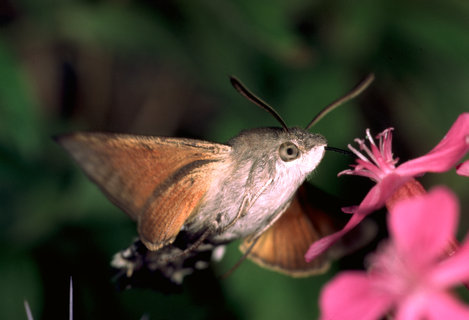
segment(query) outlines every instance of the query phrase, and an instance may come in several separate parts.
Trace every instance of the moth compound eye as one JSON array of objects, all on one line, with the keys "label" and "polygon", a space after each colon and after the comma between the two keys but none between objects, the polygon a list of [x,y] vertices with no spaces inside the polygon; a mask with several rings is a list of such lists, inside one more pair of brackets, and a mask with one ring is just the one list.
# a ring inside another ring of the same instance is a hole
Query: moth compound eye
[{"label": "moth compound eye", "polygon": [[279,150],[279,155],[282,160],[286,162],[294,160],[298,158],[300,154],[300,152],[298,148],[294,143],[290,142],[285,142],[280,145]]}]

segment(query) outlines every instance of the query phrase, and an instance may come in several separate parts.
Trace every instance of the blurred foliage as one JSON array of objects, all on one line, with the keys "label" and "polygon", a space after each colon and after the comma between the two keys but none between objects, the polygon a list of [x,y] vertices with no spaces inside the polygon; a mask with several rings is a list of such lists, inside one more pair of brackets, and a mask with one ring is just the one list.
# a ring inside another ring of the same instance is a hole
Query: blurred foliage
[{"label": "blurred foliage", "polygon": [[[277,125],[269,115],[245,101],[231,88],[226,75],[235,74],[253,91],[277,108],[288,124],[303,126],[324,106],[345,93],[370,71],[376,73],[376,82],[361,97],[327,116],[313,129],[327,136],[330,145],[343,148],[368,127],[375,133],[389,126],[395,127],[395,153],[403,160],[423,154],[438,142],[458,115],[469,107],[469,1],[337,0],[330,1],[184,0],[4,0],[0,4],[0,248],[0,319],[25,319],[23,300],[28,299],[36,319],[64,318],[67,314],[69,277],[73,276],[75,287],[75,317],[83,319],[101,318],[138,319],[145,313],[152,319],[301,319],[318,317],[317,302],[321,286],[339,269],[360,267],[364,253],[335,264],[332,271],[323,276],[304,279],[293,279],[267,271],[246,261],[228,280],[218,281],[213,275],[221,275],[240,257],[235,244],[229,247],[226,259],[202,278],[190,278],[181,295],[168,295],[141,289],[119,292],[114,288],[109,263],[113,253],[127,246],[136,233],[134,223],[107,201],[51,139],[52,135],[77,130],[90,130],[193,137],[223,142],[245,128]],[[336,154],[329,154],[311,179],[315,185],[356,205],[371,184],[354,177],[336,178],[336,173],[346,168],[351,159]],[[463,212],[469,213],[468,182],[451,172],[440,175],[427,175],[423,181],[426,187],[444,183],[460,194]],[[469,225],[466,216],[460,231],[465,234]],[[383,222],[384,214],[376,219]]]}]

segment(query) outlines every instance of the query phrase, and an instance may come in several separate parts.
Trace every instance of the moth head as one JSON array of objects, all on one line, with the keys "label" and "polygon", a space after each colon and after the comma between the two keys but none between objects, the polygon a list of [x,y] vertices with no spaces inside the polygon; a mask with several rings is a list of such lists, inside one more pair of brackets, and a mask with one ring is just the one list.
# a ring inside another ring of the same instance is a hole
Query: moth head
[{"label": "moth head", "polygon": [[277,153],[278,159],[278,167],[284,167],[290,170],[295,170],[302,174],[307,174],[314,170],[323,158],[327,143],[325,138],[318,134],[311,133],[299,128],[290,128],[288,132],[281,131]]},{"label": "moth head", "polygon": [[233,148],[234,154],[241,162],[257,162],[256,165],[262,167],[270,167],[274,171],[278,173],[291,174],[302,176],[306,176],[317,167],[324,155],[326,144],[326,139],[321,135],[312,133],[300,128],[289,128],[288,132],[281,128],[259,128],[244,131],[228,142]]}]

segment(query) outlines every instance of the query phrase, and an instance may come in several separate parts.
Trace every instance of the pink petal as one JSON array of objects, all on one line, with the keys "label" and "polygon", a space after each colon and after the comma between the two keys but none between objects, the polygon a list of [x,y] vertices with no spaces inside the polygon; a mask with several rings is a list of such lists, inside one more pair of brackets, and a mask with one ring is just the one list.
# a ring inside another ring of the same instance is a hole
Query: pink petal
[{"label": "pink petal", "polygon": [[469,308],[458,301],[447,293],[443,292],[429,292],[416,297],[412,297],[400,305],[395,320],[410,320],[419,319],[438,320],[442,319],[461,320],[465,320],[469,319]]},{"label": "pink petal", "polygon": [[443,187],[439,187],[434,189],[426,195],[410,198],[397,203],[388,216],[388,222],[391,234],[398,250],[404,254],[409,259],[409,263],[417,263],[416,267],[422,266],[440,256],[448,244],[449,239],[454,235],[457,227],[459,209],[456,197],[447,189]]},{"label": "pink petal", "polygon": [[370,190],[342,230],[320,239],[312,244],[305,255],[305,261],[310,262],[324,252],[344,235],[356,226],[370,213],[382,207],[387,199],[391,196],[393,192],[410,178],[406,177],[402,177],[392,173],[388,175]]},{"label": "pink petal", "polygon": [[321,315],[321,319],[327,320],[338,319],[336,320],[358,319],[365,320],[370,319],[378,319],[385,314],[393,302],[391,296],[375,291],[372,284],[365,272],[352,271],[342,273],[337,276],[325,286],[321,293],[320,301]]},{"label": "pink petal", "polygon": [[456,164],[469,150],[469,113],[463,113],[458,118],[446,135],[430,152],[423,156],[406,162],[402,164],[396,169],[396,173],[406,176],[414,176],[422,174],[426,172],[442,172],[447,171],[456,165]]},{"label": "pink petal", "polygon": [[433,320],[448,319],[455,320],[465,320],[469,319],[469,307],[461,303],[458,300],[446,293],[441,293],[430,298],[428,303],[426,311],[428,319]]},{"label": "pink petal", "polygon": [[406,320],[427,319],[424,317],[425,313],[425,308],[428,303],[427,295],[423,294],[417,295],[419,294],[414,294],[400,302],[398,306],[396,311],[395,320]]},{"label": "pink petal", "polygon": [[316,241],[311,245],[305,255],[306,262],[310,262],[316,258],[323,253],[348,232],[360,223],[366,216],[365,214],[354,213],[351,218],[347,223],[342,230],[327,236]]},{"label": "pink petal", "polygon": [[369,191],[358,207],[357,212],[360,212],[364,214],[368,214],[384,206],[385,202],[393,195],[395,191],[405,183],[413,177],[405,177],[398,175],[394,173],[389,173]]},{"label": "pink petal", "polygon": [[463,245],[453,255],[442,262],[436,266],[432,272],[431,276],[431,280],[436,286],[441,287],[450,287],[461,283],[469,279],[469,235],[465,241]]},{"label": "pink petal", "polygon": [[466,161],[462,163],[457,166],[457,174],[464,176],[469,176],[469,160]]}]

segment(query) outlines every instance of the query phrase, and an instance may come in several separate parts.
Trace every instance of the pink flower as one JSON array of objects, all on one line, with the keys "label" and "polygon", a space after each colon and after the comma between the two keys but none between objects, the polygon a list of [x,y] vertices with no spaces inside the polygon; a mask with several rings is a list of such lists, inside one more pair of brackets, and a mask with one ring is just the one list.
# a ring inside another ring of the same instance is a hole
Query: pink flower
[{"label": "pink flower", "polygon": [[448,239],[454,236],[457,226],[459,209],[456,197],[447,188],[439,187],[427,194],[401,201],[397,204],[388,216],[388,224],[390,231],[390,240],[371,258],[369,272],[351,271],[341,273],[325,286],[321,294],[320,301],[322,319],[362,319],[379,319],[393,311],[396,319],[402,320],[419,319],[469,319],[469,306],[462,304],[449,292],[450,288],[469,278],[469,236],[457,252],[449,257],[444,254]]},{"label": "pink flower", "polygon": [[[349,145],[349,147],[359,158],[352,170],[346,170],[338,174],[350,174],[368,177],[377,183],[368,193],[358,207],[343,209],[347,212],[354,214],[342,230],[321,239],[312,244],[305,256],[306,261],[311,261],[322,253],[365,218],[368,214],[382,207],[387,201],[391,200],[396,191],[403,191],[399,188],[408,188],[407,193],[416,194],[424,193],[424,189],[412,178],[420,176],[427,172],[444,172],[454,167],[457,163],[469,150],[469,113],[463,113],[458,118],[446,135],[430,152],[423,156],[403,163],[396,167],[398,160],[393,158],[392,149],[392,128],[386,130],[377,136],[379,141],[377,146],[367,129],[367,138],[370,144],[370,148],[360,139],[355,140],[368,157],[364,155]],[[388,209],[392,207],[394,201],[388,203]]]}]

